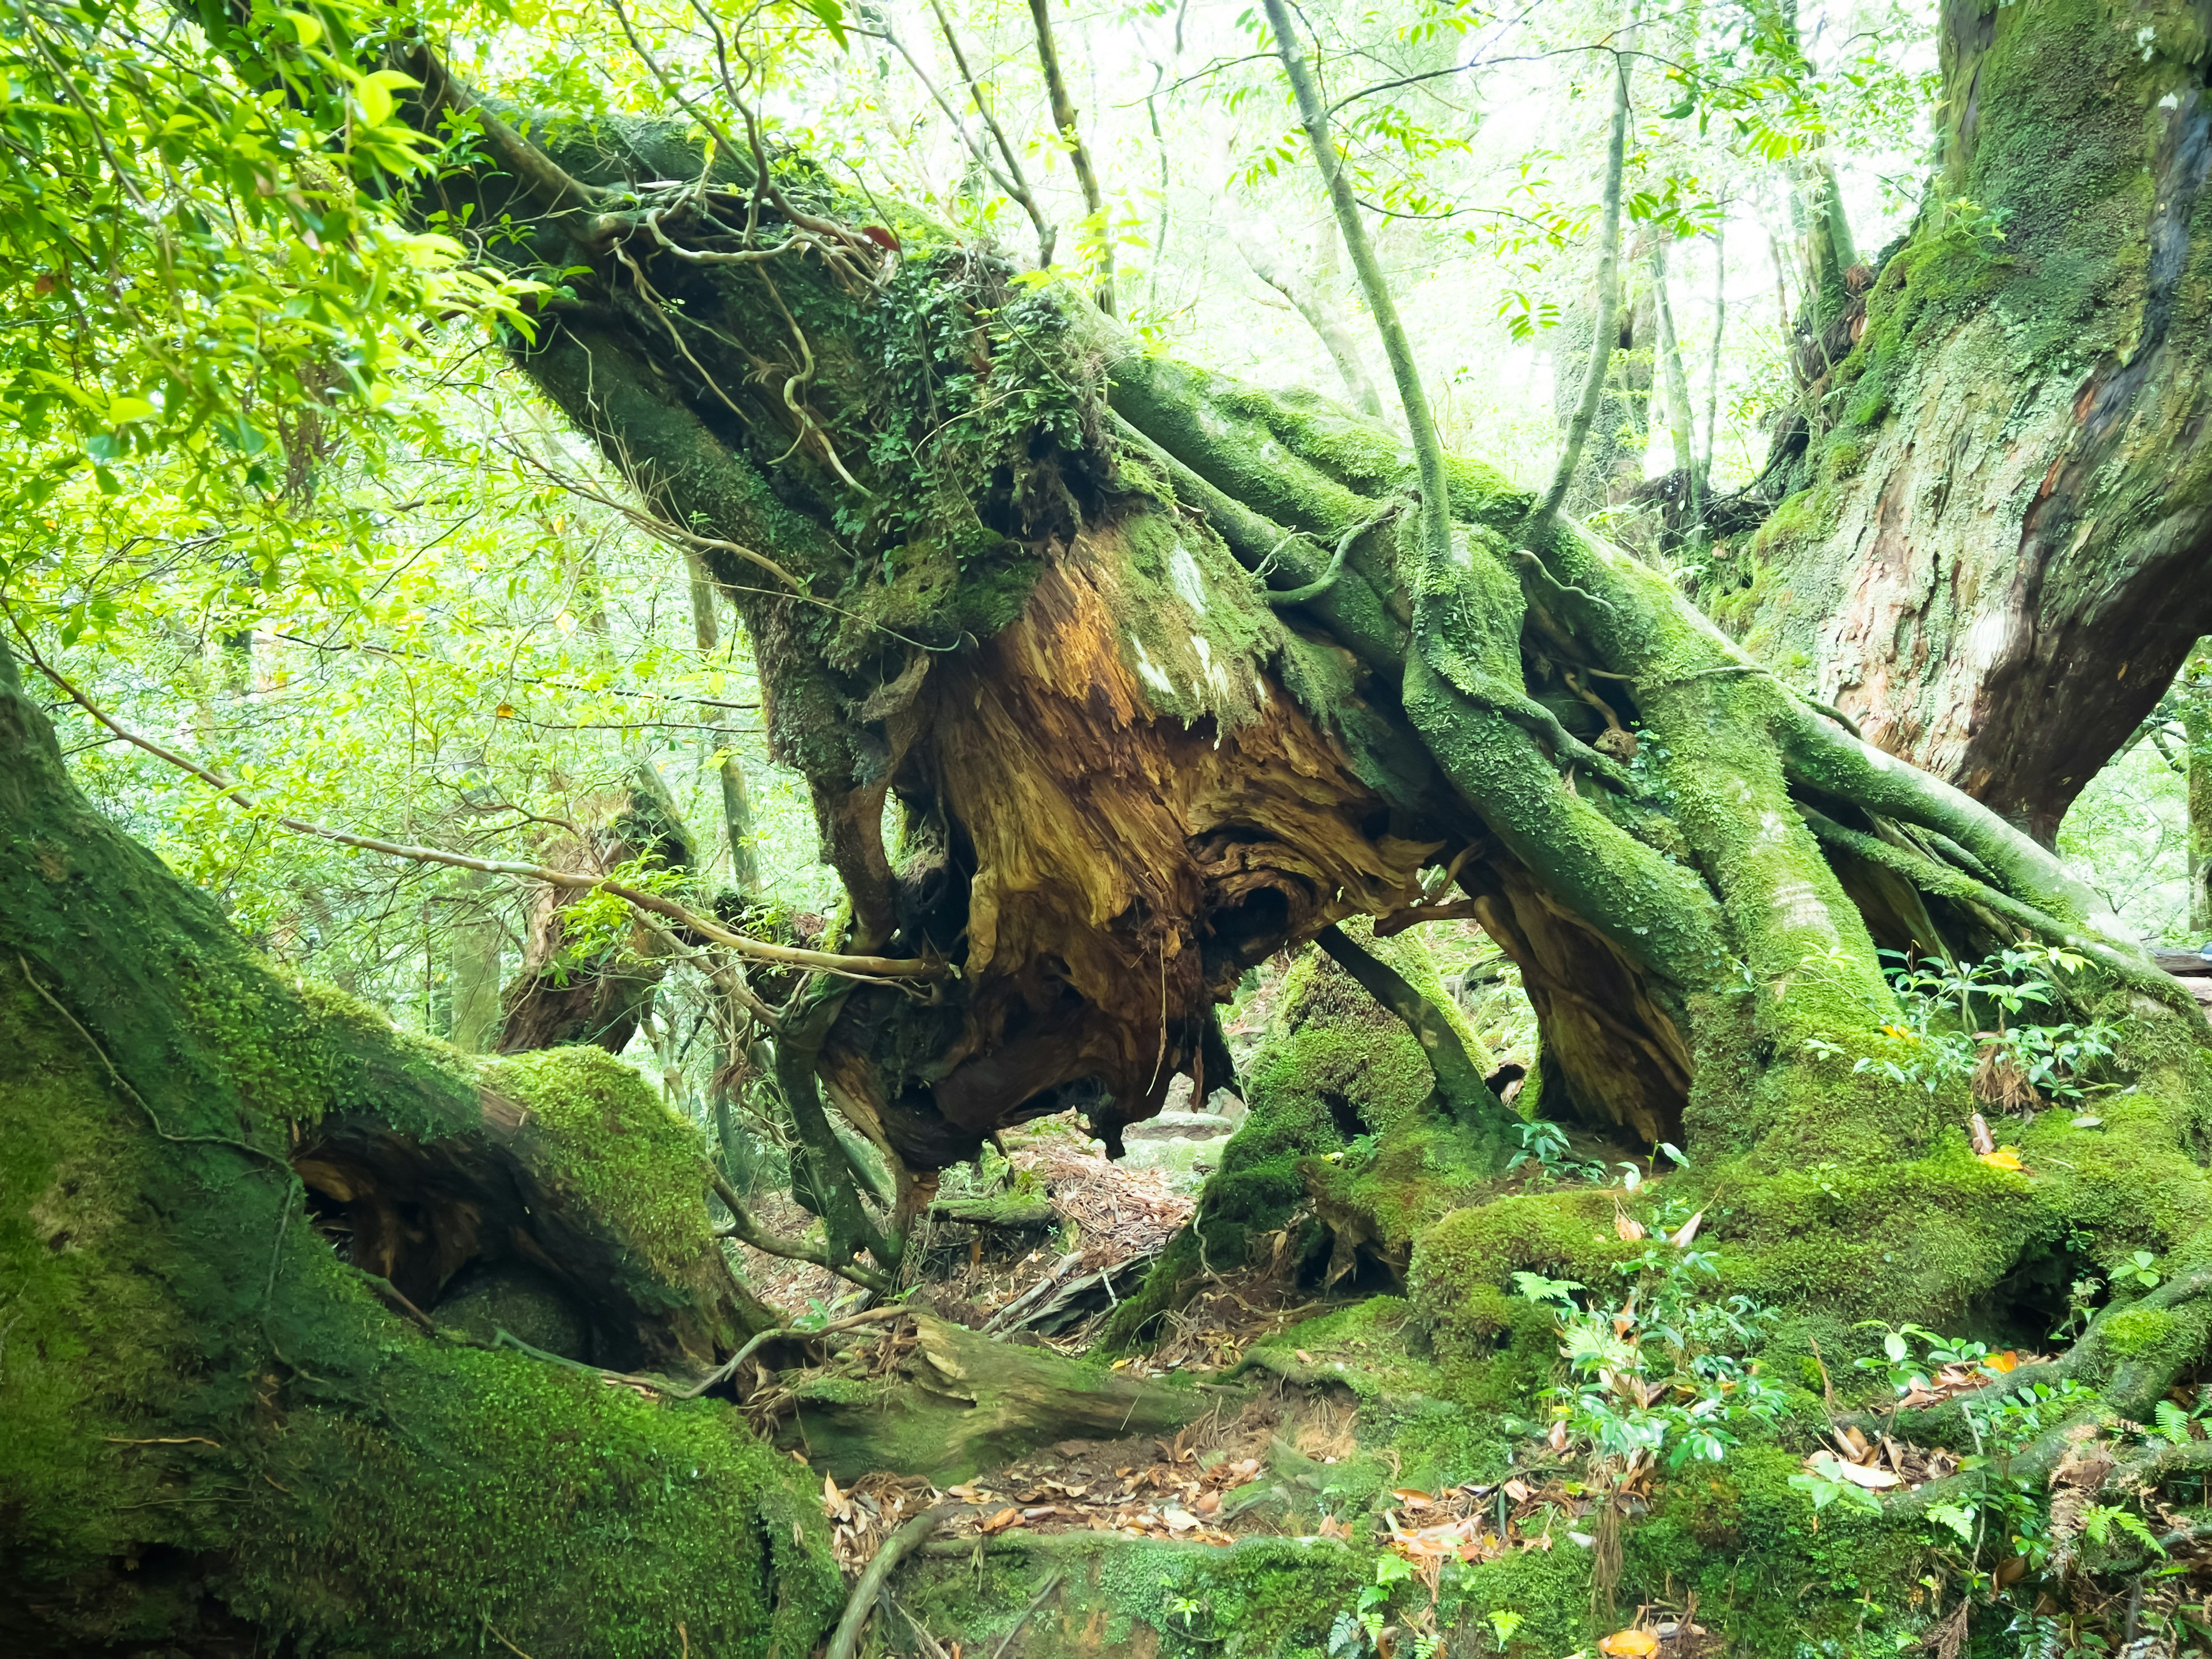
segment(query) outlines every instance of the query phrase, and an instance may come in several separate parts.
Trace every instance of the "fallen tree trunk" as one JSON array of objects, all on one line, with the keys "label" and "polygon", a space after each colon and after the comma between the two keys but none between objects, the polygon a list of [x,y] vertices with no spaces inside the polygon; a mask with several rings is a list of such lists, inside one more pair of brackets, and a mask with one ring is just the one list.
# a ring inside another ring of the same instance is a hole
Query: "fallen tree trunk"
[{"label": "fallen tree trunk", "polygon": [[803,1652],[841,1601],[815,1504],[718,1406],[672,1413],[578,1369],[483,1346],[505,1330],[583,1359],[691,1376],[775,1320],[731,1276],[708,1225],[703,1150],[634,1073],[596,1051],[513,1060],[481,1073],[441,1046],[408,1039],[349,998],[283,981],[232,935],[210,903],[96,814],[67,781],[49,727],[0,656],[0,1023],[7,1058],[0,1099],[0,1637],[13,1652],[237,1651],[276,1641],[396,1655],[472,1651],[489,1629],[526,1651],[658,1651],[682,1621],[703,1650]]}]

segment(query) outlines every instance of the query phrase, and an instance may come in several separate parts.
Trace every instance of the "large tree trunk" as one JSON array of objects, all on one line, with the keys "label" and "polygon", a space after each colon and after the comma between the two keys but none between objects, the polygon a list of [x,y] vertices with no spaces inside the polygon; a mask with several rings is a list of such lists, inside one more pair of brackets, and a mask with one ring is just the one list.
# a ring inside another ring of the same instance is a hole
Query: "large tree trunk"
[{"label": "large tree trunk", "polygon": [[2041,0],[1996,8],[1957,1],[1942,9],[1942,161],[1919,223],[1866,292],[1814,326],[1826,341],[1801,422],[1780,456],[1798,488],[1748,544],[1719,564],[1708,599],[1733,630],[1781,670],[1857,717],[1875,743],[1951,780],[2047,843],[2069,804],[2161,694],[2195,639],[2212,625],[2212,470],[2206,466],[2212,298],[2212,217],[2200,205],[2212,143],[2201,13],[2182,3],[2074,7]]}]

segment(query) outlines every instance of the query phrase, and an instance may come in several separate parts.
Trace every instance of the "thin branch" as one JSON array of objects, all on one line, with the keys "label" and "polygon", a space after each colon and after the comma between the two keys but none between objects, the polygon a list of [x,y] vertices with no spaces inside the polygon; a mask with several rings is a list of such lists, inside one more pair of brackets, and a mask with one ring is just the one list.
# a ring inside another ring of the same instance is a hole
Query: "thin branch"
[{"label": "thin branch", "polygon": [[1079,131],[1076,111],[1061,68],[1048,15],[1048,0],[1029,0],[1041,61],[1048,88],[1054,126],[1069,155],[1097,240],[1093,252],[1099,269],[1095,298],[1101,311],[1110,316],[1115,312],[1112,243],[1099,182],[1088,149]]},{"label": "thin branch", "polygon": [[719,1170],[708,1164],[710,1187],[732,1214],[730,1226],[718,1231],[717,1237],[734,1237],[766,1255],[818,1265],[860,1286],[879,1293],[887,1293],[892,1286],[885,1278],[849,1259],[841,1261],[827,1250],[768,1233],[755,1221],[741,1199]]},{"label": "thin branch", "polygon": [[1597,277],[1598,306],[1590,352],[1581,391],[1550,485],[1520,536],[1524,544],[1535,542],[1556,516],[1568,492],[1603,395],[1615,346],[1620,294],[1620,258],[1622,185],[1630,91],[1629,64],[1626,56],[1616,56],[1613,100],[1610,121]]},{"label": "thin branch", "polygon": [[829,1648],[826,1659],[854,1659],[865,1626],[892,1571],[962,1505],[950,1500],[937,1504],[902,1527],[884,1541],[857,1582]]},{"label": "thin branch", "polygon": [[986,97],[983,86],[969,64],[955,28],[940,0],[928,0],[941,33],[981,116],[1006,162],[1007,193],[1023,208],[1033,224],[1038,240],[1038,263],[1041,269],[1050,266],[1056,243],[1056,228],[1044,217],[1020,166],[1018,158]]},{"label": "thin branch", "polygon": [[776,945],[731,932],[717,921],[663,896],[599,875],[517,862],[484,859],[438,848],[362,836],[269,811],[239,783],[126,727],[105,713],[43,659],[19,623],[15,629],[33,666],[90,717],[124,740],[194,776],[241,808],[290,831],[384,855],[540,882],[559,889],[578,891],[605,890],[639,910],[659,915],[742,956],[782,965],[860,979],[908,979],[935,976],[942,970],[927,961],[873,956],[847,956]]},{"label": "thin branch", "polygon": [[1443,449],[1405,328],[1361,218],[1355,197],[1332,139],[1318,88],[1293,28],[1286,0],[1264,0],[1266,13],[1310,145],[1398,388],[1420,483],[1424,538],[1430,558],[1446,561],[1450,556],[1449,501]]}]

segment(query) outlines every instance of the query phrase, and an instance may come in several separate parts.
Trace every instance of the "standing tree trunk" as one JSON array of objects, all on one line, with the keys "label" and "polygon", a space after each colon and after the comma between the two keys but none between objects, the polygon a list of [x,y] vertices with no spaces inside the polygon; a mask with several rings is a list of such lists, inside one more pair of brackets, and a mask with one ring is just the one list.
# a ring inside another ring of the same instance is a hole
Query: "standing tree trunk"
[{"label": "standing tree trunk", "polygon": [[[758,893],[760,883],[757,857],[757,833],[746,782],[736,750],[737,732],[718,726],[701,734],[702,743],[711,745],[711,757],[719,784],[724,832],[731,861],[732,882],[739,893],[749,896]],[[687,558],[696,642],[703,658],[719,650],[720,640],[714,585],[703,563],[693,554]]]},{"label": "standing tree trunk", "polygon": [[1943,9],[1942,163],[1912,235],[1838,317],[1847,350],[1803,410],[1810,428],[1799,489],[1715,575],[1705,598],[1732,631],[1856,717],[1879,745],[1946,776],[2047,843],[2073,799],[2148,711],[2212,617],[2212,473],[2205,434],[2212,426],[2212,217],[2201,206],[2212,134],[2199,14],[2182,3],[2081,8],[2028,0],[2014,6]]},{"label": "standing tree trunk", "polygon": [[2201,655],[2194,657],[2175,686],[2185,750],[2184,767],[2186,795],[2190,927],[2200,943],[2212,942],[2212,661]]},{"label": "standing tree trunk", "polygon": [[448,933],[453,1014],[451,1040],[456,1048],[471,1054],[493,1048],[501,1023],[500,964],[506,929],[489,903],[496,886],[489,874],[465,872],[457,884],[460,890],[455,916]]},{"label": "standing tree trunk", "polygon": [[1257,224],[1242,215],[1231,214],[1227,222],[1231,238],[1253,272],[1290,302],[1322,342],[1344,384],[1346,399],[1356,410],[1375,420],[1385,418],[1380,392],[1366,363],[1358,333],[1318,280],[1297,269],[1283,253],[1284,244],[1273,224]]}]

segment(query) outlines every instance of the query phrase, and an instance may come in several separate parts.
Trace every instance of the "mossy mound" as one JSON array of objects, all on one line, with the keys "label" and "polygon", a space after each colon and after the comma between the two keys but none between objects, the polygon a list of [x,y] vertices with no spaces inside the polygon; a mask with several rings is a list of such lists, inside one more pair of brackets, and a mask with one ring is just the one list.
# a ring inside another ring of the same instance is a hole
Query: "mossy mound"
[{"label": "mossy mound", "polygon": [[[1464,1175],[1457,1133],[1431,1106],[1437,1081],[1424,1050],[1408,1028],[1325,954],[1304,953],[1285,975],[1275,1011],[1243,1079],[1249,1111],[1206,1182],[1193,1220],[1176,1235],[1138,1292],[1124,1303],[1108,1328],[1109,1343],[1133,1342],[1185,1300],[1205,1272],[1236,1269],[1288,1248],[1303,1257],[1317,1235],[1277,1242],[1273,1237],[1309,1204],[1313,1180],[1351,1206],[1370,1206],[1389,1217],[1374,1231],[1402,1257],[1417,1222],[1436,1206],[1435,1182],[1427,1195],[1358,1179],[1377,1165],[1363,1153],[1349,1173],[1315,1163],[1358,1141],[1388,1147],[1391,1171],[1424,1170],[1455,1187]],[[1357,943],[1389,963],[1446,1014],[1476,1065],[1487,1066],[1480,1041],[1445,995],[1427,947],[1411,932],[1377,940],[1364,920],[1345,924]]]},{"label": "mossy mound", "polygon": [[[24,876],[0,889],[0,1644],[21,1653],[288,1650],[410,1656],[482,1651],[493,1634],[527,1652],[658,1656],[675,1650],[799,1656],[811,1648],[842,1597],[808,1483],[720,1405],[657,1406],[579,1370],[426,1335],[319,1230],[289,1161],[297,1144],[371,1134],[459,1180],[515,1129],[489,1108],[465,1063],[436,1046],[406,1040],[345,999],[287,983],[234,939],[210,904],[88,808],[64,778],[48,730],[0,657],[0,857]],[[536,1073],[541,1155],[602,1115],[623,1085],[607,1076],[572,1091],[574,1060]],[[674,1248],[675,1226],[648,1205],[637,1236]],[[665,1314],[698,1312],[678,1279],[659,1280]],[[520,1154],[492,1171],[516,1180],[532,1166]]]},{"label": "mossy mound", "polygon": [[597,1047],[570,1046],[509,1057],[483,1068],[482,1086],[526,1106],[549,1143],[547,1161],[554,1182],[592,1213],[615,1218],[652,1271],[672,1276],[711,1247],[712,1231],[701,1176],[708,1155],[696,1128],[672,1111],[638,1071]]}]

